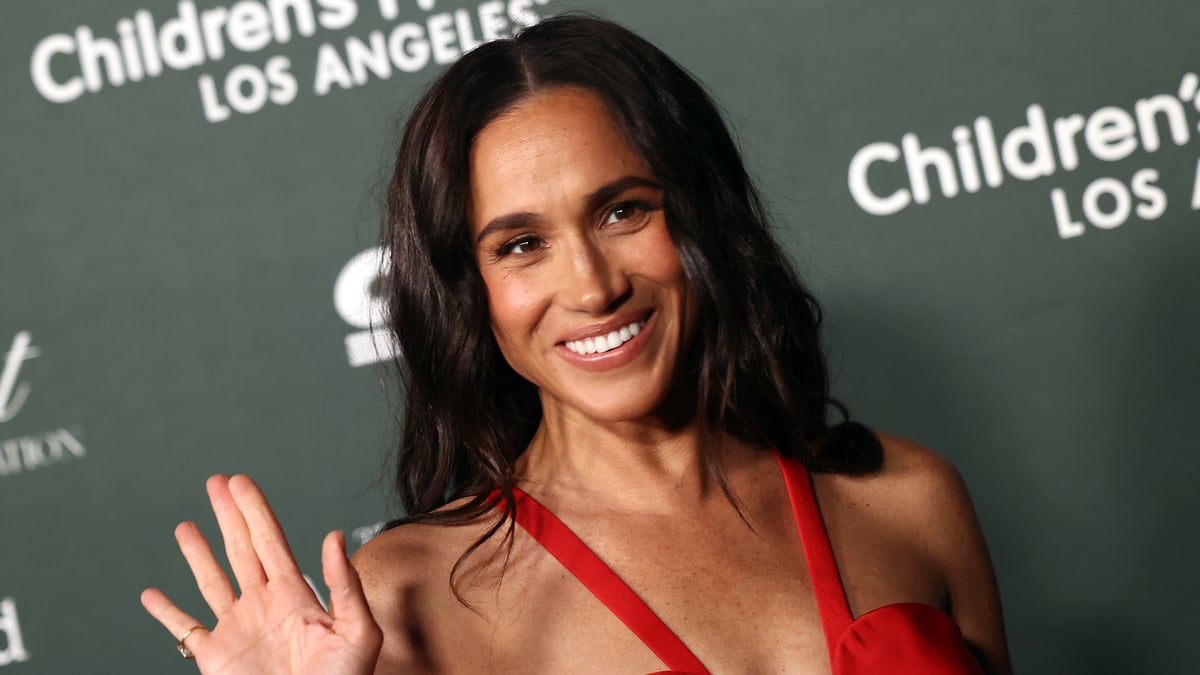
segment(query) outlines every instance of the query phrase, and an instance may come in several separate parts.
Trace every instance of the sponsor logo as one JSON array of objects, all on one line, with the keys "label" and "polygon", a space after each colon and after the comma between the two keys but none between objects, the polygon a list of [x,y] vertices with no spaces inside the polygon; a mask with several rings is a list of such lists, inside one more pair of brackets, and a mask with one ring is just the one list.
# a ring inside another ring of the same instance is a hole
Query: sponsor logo
[{"label": "sponsor logo", "polygon": [[398,354],[398,349],[386,327],[386,304],[383,289],[388,254],[381,246],[366,250],[353,257],[342,269],[335,282],[333,295],[334,307],[341,318],[356,330],[345,337],[345,351],[349,363],[353,368],[394,359]]},{"label": "sponsor logo", "polygon": [[[60,427],[51,430],[0,439],[0,479],[24,472],[48,467],[74,459],[82,459],[87,452],[80,439],[81,433],[77,427]],[[23,379],[23,366],[30,360],[40,355],[40,350],[33,345],[31,333],[27,331],[18,332],[3,360],[3,369],[0,373],[0,423],[9,423],[25,408],[32,392],[32,385]]]},{"label": "sponsor logo", "polygon": [[6,477],[41,468],[45,468],[74,459],[82,459],[87,451],[76,435],[66,428],[59,428],[53,430],[0,441],[0,478]]},{"label": "sponsor logo", "polygon": [[355,542],[360,547],[372,539],[380,533],[385,525],[387,521],[380,521],[375,523],[354,528],[351,533],[351,540]]},{"label": "sponsor logo", "polygon": [[[1166,145],[1184,146],[1193,141],[1195,128],[1188,115],[1200,112],[1200,76],[1187,72],[1174,91],[1147,96],[1127,106],[1107,105],[1086,114],[1066,114],[1050,119],[1042,105],[1034,103],[1026,108],[1024,122],[999,135],[991,118],[984,116],[953,128],[948,137],[928,143],[912,132],[901,135],[900,142],[876,142],[863,146],[850,159],[847,185],[852,199],[865,212],[879,216],[892,215],[912,206],[929,204],[937,194],[946,199],[987,189],[997,189],[1011,181],[1033,181],[1078,169],[1096,162],[1116,162],[1133,156],[1154,154]],[[1050,206],[1058,236],[1063,240],[1080,236],[1094,228],[1106,230],[1118,227],[1135,216],[1142,221],[1158,220],[1167,210],[1169,191],[1192,189],[1191,209],[1200,209],[1200,164],[1193,185],[1160,186],[1160,172],[1150,166],[1119,177],[1100,177],[1092,181],[1077,198],[1060,187],[1050,190]]]},{"label": "sponsor logo", "polygon": [[403,14],[399,0],[360,3],[356,0],[240,0],[230,5],[199,8],[194,0],[180,0],[172,12],[160,20],[144,8],[99,30],[80,24],[73,32],[49,34],[38,41],[30,55],[29,70],[33,85],[45,100],[63,105],[97,92],[157,78],[169,72],[209,67],[226,59],[256,53],[299,39],[350,29],[365,14],[373,24],[386,23],[386,27],[317,46],[315,67],[311,73],[293,73],[291,58],[279,53],[232,65],[218,73],[201,73],[197,80],[202,112],[207,123],[219,123],[235,114],[249,115],[271,106],[287,106],[296,100],[306,80],[314,97],[391,78],[395,73],[413,73],[457,59],[460,55],[488,41],[505,37],[540,20],[534,8],[549,0],[488,0],[469,7],[436,11],[436,0],[417,0],[418,16],[407,6]]},{"label": "sponsor logo", "polygon": [[15,601],[11,598],[2,598],[0,602],[0,667],[29,660],[30,655],[25,647],[21,630]]},{"label": "sponsor logo", "polygon": [[5,356],[3,363],[3,369],[0,373],[0,423],[8,422],[18,414],[26,402],[31,388],[29,384],[19,380],[22,367],[26,361],[39,356],[39,350],[31,344],[32,338],[30,332],[20,332],[15,336],[10,349]]}]

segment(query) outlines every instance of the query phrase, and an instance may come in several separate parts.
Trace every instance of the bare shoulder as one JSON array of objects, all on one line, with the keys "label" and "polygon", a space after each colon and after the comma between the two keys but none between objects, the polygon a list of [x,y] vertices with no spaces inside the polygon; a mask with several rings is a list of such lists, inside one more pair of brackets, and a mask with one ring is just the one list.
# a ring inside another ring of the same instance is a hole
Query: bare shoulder
[{"label": "bare shoulder", "polygon": [[433,528],[419,525],[404,525],[381,533],[363,545],[350,559],[359,576],[370,609],[385,638],[377,664],[376,673],[400,671],[411,672],[430,672],[434,670],[432,658],[425,647],[422,635],[428,624],[426,597],[436,575],[440,554],[436,536],[428,537]]},{"label": "bare shoulder", "polygon": [[943,569],[967,562],[959,559],[966,550],[982,543],[982,535],[965,482],[956,467],[947,459],[933,450],[917,442],[883,433],[875,432],[884,450],[881,469],[866,480],[870,493],[898,519],[905,529],[920,539]]},{"label": "bare shoulder", "polygon": [[973,511],[967,489],[959,472],[949,460],[922,444],[892,435],[874,432],[882,448],[882,461],[876,470],[865,473],[843,473],[821,474],[819,480],[826,485],[832,498],[856,511],[886,522],[888,529],[904,532],[905,537],[922,537],[930,533],[930,527],[947,520],[973,518]]},{"label": "bare shoulder", "polygon": [[960,518],[973,511],[966,486],[956,467],[942,455],[918,442],[879,432],[875,433],[883,448],[883,463],[875,481],[877,489],[890,500],[905,503],[911,507],[904,511],[917,520],[951,518]]},{"label": "bare shoulder", "polygon": [[[454,563],[476,540],[480,539],[494,522],[492,518],[484,516],[471,521],[452,524],[410,523],[384,531],[364,544],[352,557],[352,562],[359,574],[369,598],[373,594],[380,596],[381,601],[393,598],[398,591],[434,583],[448,584],[449,576]],[[461,500],[442,508],[452,508],[467,500]]]},{"label": "bare shoulder", "polygon": [[990,674],[1011,674],[996,578],[983,534],[964,480],[955,466],[939,453],[915,441],[876,432],[883,449],[883,461],[879,470],[867,476],[849,478],[842,487],[859,498],[875,501],[873,512],[887,514],[895,527],[923,549],[944,582],[950,601],[951,612],[966,638]]},{"label": "bare shoulder", "polygon": [[434,526],[411,524],[384,531],[367,542],[355,552],[351,560],[362,581],[366,593],[375,610],[378,599],[378,609],[385,609],[392,603],[384,601],[394,599],[406,589],[428,582],[432,577],[445,547],[445,532]]},{"label": "bare shoulder", "polygon": [[461,556],[488,528],[484,521],[453,525],[410,523],[382,532],[357,550],[351,560],[361,579],[364,592],[373,616],[384,634],[384,643],[376,672],[431,672],[445,670],[446,665],[440,655],[446,652],[444,624],[453,624],[459,627],[457,634],[465,637],[470,633],[468,624],[480,618],[459,601],[451,587],[451,571]]}]

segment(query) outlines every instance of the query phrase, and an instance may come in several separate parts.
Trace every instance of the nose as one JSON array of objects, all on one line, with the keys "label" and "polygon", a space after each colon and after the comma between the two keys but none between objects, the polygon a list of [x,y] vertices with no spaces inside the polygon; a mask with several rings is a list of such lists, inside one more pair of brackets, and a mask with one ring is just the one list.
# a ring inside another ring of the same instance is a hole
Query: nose
[{"label": "nose", "polygon": [[573,310],[598,315],[611,311],[627,298],[631,290],[631,283],[618,261],[606,253],[601,245],[587,237],[583,237],[573,243],[567,256],[567,268],[563,272],[560,294],[566,307]]}]

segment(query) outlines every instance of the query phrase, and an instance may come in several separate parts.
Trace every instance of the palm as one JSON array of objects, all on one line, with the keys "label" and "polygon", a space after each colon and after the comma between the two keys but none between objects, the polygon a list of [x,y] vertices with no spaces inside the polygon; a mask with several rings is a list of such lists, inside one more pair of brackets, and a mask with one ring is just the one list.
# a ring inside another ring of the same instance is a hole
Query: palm
[{"label": "palm", "polygon": [[314,674],[368,672],[369,668],[360,667],[369,655],[363,649],[336,632],[334,622],[315,601],[295,601],[300,593],[312,594],[307,588],[283,591],[254,592],[241,595],[237,608],[219,619],[204,650],[197,651],[197,663],[203,673],[310,673]]},{"label": "palm", "polygon": [[[300,573],[276,520],[260,491],[247,477],[226,478],[217,476],[209,480],[209,494],[223,534],[230,563],[242,592],[238,597],[195,524],[183,523],[175,533],[203,596],[218,619],[212,630],[195,630],[186,640],[202,673],[224,675],[260,674],[319,675],[357,675],[373,672],[381,641],[380,631],[371,616],[356,575],[345,557],[344,544],[338,532],[327,536],[322,553],[324,575],[331,594],[331,610],[325,611]],[[143,593],[143,605],[177,637],[198,623],[171,603],[161,592],[151,589]]]}]

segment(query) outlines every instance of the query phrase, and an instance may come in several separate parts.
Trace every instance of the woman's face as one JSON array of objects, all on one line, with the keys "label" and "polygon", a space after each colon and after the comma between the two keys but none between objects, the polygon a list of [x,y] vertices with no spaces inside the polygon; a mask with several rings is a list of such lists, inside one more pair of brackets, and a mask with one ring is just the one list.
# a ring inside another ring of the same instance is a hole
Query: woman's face
[{"label": "woman's face", "polygon": [[540,92],[526,99],[486,126],[475,138],[471,156],[471,225],[479,267],[487,289],[492,329],[508,364],[539,388],[547,417],[578,412],[599,421],[633,420],[653,413],[667,395],[694,328],[694,299],[664,218],[662,186],[627,143],[600,99],[586,90],[566,87]]}]

